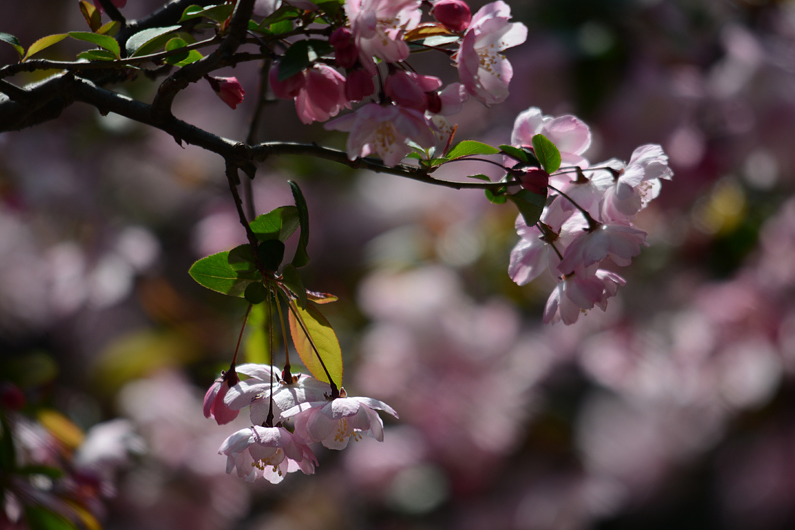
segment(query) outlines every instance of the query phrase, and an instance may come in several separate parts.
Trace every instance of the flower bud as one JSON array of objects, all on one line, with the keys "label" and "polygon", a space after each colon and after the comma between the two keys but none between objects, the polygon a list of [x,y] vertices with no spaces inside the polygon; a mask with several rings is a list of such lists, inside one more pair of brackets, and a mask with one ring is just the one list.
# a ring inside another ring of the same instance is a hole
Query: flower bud
[{"label": "flower bud", "polygon": [[332,33],[329,39],[329,43],[335,48],[335,59],[337,64],[341,67],[348,69],[352,68],[356,63],[358,59],[358,50],[354,42],[352,32],[347,27],[340,27]]},{"label": "flower bud", "polygon": [[533,193],[540,195],[546,195],[549,182],[549,175],[545,170],[538,168],[532,168],[517,175],[522,187]]},{"label": "flower bud", "polygon": [[237,105],[243,101],[245,92],[238,80],[234,77],[215,77],[207,76],[206,78],[215,92],[225,103],[233,109],[235,109]]},{"label": "flower bud", "polygon": [[469,6],[463,0],[440,0],[434,3],[431,13],[435,19],[448,29],[454,31],[463,31],[467,29],[471,20],[471,14]]},{"label": "flower bud", "polygon": [[348,71],[345,87],[345,95],[348,101],[360,101],[376,92],[375,87],[371,75],[365,71],[360,69]]}]

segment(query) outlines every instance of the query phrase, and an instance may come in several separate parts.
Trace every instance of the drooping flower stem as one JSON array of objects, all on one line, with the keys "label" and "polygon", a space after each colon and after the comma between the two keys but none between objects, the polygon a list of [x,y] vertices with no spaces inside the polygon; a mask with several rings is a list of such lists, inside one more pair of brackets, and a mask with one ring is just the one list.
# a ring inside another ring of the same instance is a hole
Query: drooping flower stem
[{"label": "drooping flower stem", "polygon": [[268,323],[269,351],[270,377],[269,375],[269,409],[268,414],[264,423],[264,427],[273,427],[273,353],[273,329],[272,306],[274,302],[278,305],[278,298],[274,294],[272,288],[268,288],[268,292],[267,301],[269,312],[269,314],[267,319]]},{"label": "drooping flower stem", "polygon": [[562,262],[563,256],[559,250],[554,243],[558,236],[548,225],[539,221],[535,224],[539,230],[543,235],[543,239],[546,243],[550,245],[557,255]]},{"label": "drooping flower stem", "polygon": [[235,350],[231,366],[232,370],[236,364],[240,346],[242,341],[242,337],[245,329],[248,317],[252,308],[252,304],[249,304],[244,314],[243,320],[241,328]]},{"label": "drooping flower stem", "polygon": [[281,291],[288,303],[288,307],[295,317],[302,329],[318,359],[329,382],[331,389],[330,399],[335,399],[340,396],[339,390],[332,378],[323,360],[315,343],[310,334],[302,317],[295,307],[294,303],[285,292]]},{"label": "drooping flower stem", "polygon": [[278,312],[282,333],[285,351],[285,363],[282,375],[283,380],[288,384],[292,384],[293,380],[293,377],[291,373],[291,366],[289,356],[289,350],[287,340],[287,333],[284,319],[280,303],[277,296],[275,304]]},{"label": "drooping flower stem", "polygon": [[592,232],[598,228],[601,224],[593,218],[590,214],[568,195],[551,185],[548,186],[548,187],[566,199],[582,213],[589,225],[588,230],[590,232]]}]

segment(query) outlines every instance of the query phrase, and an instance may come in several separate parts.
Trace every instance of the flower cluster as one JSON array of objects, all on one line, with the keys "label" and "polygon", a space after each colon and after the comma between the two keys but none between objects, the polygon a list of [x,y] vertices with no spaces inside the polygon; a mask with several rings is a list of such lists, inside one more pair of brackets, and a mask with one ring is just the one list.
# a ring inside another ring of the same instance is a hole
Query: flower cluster
[{"label": "flower cluster", "polygon": [[[281,482],[286,474],[299,470],[306,474],[313,474],[318,461],[309,445],[317,442],[330,449],[344,449],[351,438],[359,441],[364,433],[381,442],[384,438],[383,422],[375,410],[381,410],[397,417],[397,413],[387,404],[371,398],[348,397],[344,389],[335,394],[329,385],[305,374],[285,376],[287,380],[281,378],[271,367],[257,364],[244,364],[229,371],[216,381],[205,396],[204,407],[206,417],[213,417],[220,424],[230,421],[245,407],[249,407],[252,426],[239,430],[227,438],[220,447],[219,454],[227,456],[226,473],[236,470],[238,476],[250,482],[262,477],[274,484]],[[295,427],[292,432],[284,426],[289,419]],[[243,380],[238,379],[237,372],[249,377]]]},{"label": "flower cluster", "polygon": [[582,155],[590,146],[591,134],[587,125],[574,116],[544,117],[538,108],[531,108],[517,116],[512,135],[512,145],[530,147],[534,136],[540,134],[554,142],[565,166],[550,175],[542,169],[515,166],[512,171],[524,188],[544,196],[548,189],[555,193],[547,202],[539,221],[530,227],[521,215],[517,218],[516,229],[521,238],[510,254],[509,274],[516,283],[522,286],[547,271],[559,280],[546,305],[543,318],[545,323],[563,322],[569,324],[575,323],[581,313],[596,306],[604,310],[609,299],[625,281],[621,276],[602,267],[608,259],[620,266],[627,266],[646,244],[646,233],[633,225],[634,218],[660,191],[660,179],[671,179],[672,172],[668,166],[668,158],[659,145],[646,145],[636,148],[628,162],[612,159],[592,166]]},{"label": "flower cluster", "polygon": [[[443,117],[457,113],[470,95],[488,106],[506,100],[512,73],[511,65],[501,52],[526,41],[527,29],[523,24],[510,22],[510,7],[502,1],[487,4],[473,15],[464,0],[436,0],[430,12],[437,22],[422,23],[422,0],[349,0],[343,5],[348,24],[333,29],[329,39],[336,68],[316,61],[302,70],[287,77],[282,65],[287,59],[275,63],[269,79],[275,97],[294,100],[298,116],[303,123],[325,122],[355,102],[364,102],[354,113],[326,123],[326,129],[348,132],[347,152],[350,159],[372,155],[380,157],[386,165],[395,166],[410,152],[412,143],[425,149],[447,144],[450,128]],[[444,87],[440,77],[417,74],[406,61],[410,54],[409,42],[420,44],[422,49],[437,49],[453,57],[461,81]],[[382,89],[376,92],[376,77]]]}]

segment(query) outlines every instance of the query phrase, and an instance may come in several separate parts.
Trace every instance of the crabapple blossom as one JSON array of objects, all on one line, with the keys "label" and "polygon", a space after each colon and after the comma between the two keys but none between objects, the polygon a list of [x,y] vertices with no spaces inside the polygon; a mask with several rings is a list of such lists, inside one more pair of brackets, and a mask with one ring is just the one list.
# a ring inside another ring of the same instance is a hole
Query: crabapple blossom
[{"label": "crabapple blossom", "polygon": [[383,422],[375,410],[382,410],[398,418],[397,412],[384,402],[367,397],[344,397],[344,391],[341,397],[328,401],[319,401],[299,404],[283,413],[285,417],[294,417],[296,437],[310,443],[318,442],[330,449],[344,449],[352,436],[356,440],[361,439],[361,433],[366,433],[378,441],[383,441]]},{"label": "crabapple blossom", "polygon": [[243,100],[245,95],[245,91],[236,77],[219,77],[205,76],[212,88],[220,98],[223,101],[234,110]]},{"label": "crabapple blossom", "polygon": [[347,72],[347,77],[345,85],[345,96],[348,101],[360,101],[369,96],[375,93],[375,85],[370,74],[366,70],[360,69],[355,69]]},{"label": "crabapple blossom", "polygon": [[238,415],[240,411],[231,409],[225,404],[224,399],[231,386],[235,385],[238,381],[238,377],[233,364],[229,371],[223,373],[214,382],[205,394],[203,406],[203,413],[206,418],[214,418],[219,425],[228,423],[235,419]]},{"label": "crabapple blossom", "polygon": [[553,324],[561,320],[567,325],[573,324],[581,314],[597,305],[604,311],[607,306],[607,300],[616,294],[618,285],[623,285],[627,282],[619,275],[613,272],[604,270],[594,270],[596,265],[580,274],[568,275],[561,280],[551,294],[545,307],[543,318],[544,324]]},{"label": "crabapple blossom", "polygon": [[364,157],[374,153],[380,157],[387,166],[395,166],[412,150],[407,141],[411,140],[423,147],[431,147],[436,143],[428,122],[422,114],[415,110],[403,108],[393,105],[380,105],[371,103],[358,108],[355,113],[340,117],[326,124],[324,128],[349,132],[346,147],[348,157],[351,161],[358,157]]},{"label": "crabapple blossom", "polygon": [[515,120],[511,138],[511,144],[519,146],[532,146],[532,137],[540,133],[548,138],[557,147],[560,152],[562,164],[588,167],[588,161],[581,156],[591,145],[591,133],[589,127],[573,115],[563,115],[558,117],[544,116],[539,108],[531,107],[525,111],[519,114]]},{"label": "crabapple blossom", "polygon": [[468,28],[472,18],[469,6],[463,0],[438,0],[434,2],[431,13],[437,21],[447,28],[453,31],[463,31]]},{"label": "crabapple blossom", "polygon": [[608,257],[618,265],[625,266],[630,264],[631,258],[640,254],[640,246],[648,246],[646,242],[646,232],[624,224],[601,224],[595,229],[579,236],[567,247],[562,260],[558,267],[563,274],[568,274],[586,268],[603,260]]},{"label": "crabapple blossom", "polygon": [[408,46],[402,37],[404,32],[412,29],[418,25],[421,17],[420,5],[422,0],[347,0],[344,6],[345,12],[349,20],[355,43],[358,49],[361,62],[365,68],[375,73],[375,67],[373,63],[373,56],[389,63],[393,63],[405,60],[409,54]]},{"label": "crabapple blossom", "polygon": [[304,72],[305,82],[304,86],[300,88],[295,98],[296,110],[300,120],[306,124],[316,121],[325,121],[338,114],[343,107],[350,107],[345,94],[345,77],[331,67],[321,64],[316,64]]},{"label": "crabapple blossom", "polygon": [[438,92],[439,106],[438,110],[429,108],[428,111],[432,113],[447,116],[453,115],[458,113],[462,110],[463,103],[469,99],[469,94],[462,83],[452,83]]},{"label": "crabapple blossom", "polygon": [[299,441],[287,430],[282,427],[269,427],[254,426],[236,431],[224,441],[218,452],[227,456],[226,472],[231,473],[235,468],[239,477],[243,478],[248,482],[252,482],[258,478],[264,478],[274,484],[281,482],[286,474],[300,470],[306,474],[313,474],[317,461],[313,452],[304,444]]},{"label": "crabapple blossom", "polygon": [[335,60],[338,65],[344,68],[349,69],[356,65],[359,57],[359,53],[354,41],[352,32],[347,27],[340,27],[333,32],[329,39],[329,43],[334,47],[335,53]]},{"label": "crabapple blossom", "polygon": [[500,0],[484,6],[473,16],[456,56],[456,61],[460,79],[470,94],[488,106],[504,101],[509,94],[508,87],[513,75],[512,65],[500,52],[523,43],[527,36],[527,27],[521,23],[510,23],[510,7]]},{"label": "crabapple blossom", "polygon": [[[276,424],[284,418],[284,411],[291,409],[300,403],[321,401],[325,399],[330,390],[330,385],[305,374],[293,375],[293,382],[289,384],[283,381],[274,387],[272,394],[268,391],[255,395],[250,402],[250,417],[253,424],[262,424],[266,422],[269,412],[273,413],[272,423]],[[272,397],[273,408],[271,410],[271,401]]]},{"label": "crabapple blossom", "polygon": [[278,374],[274,372],[270,366],[252,363],[247,363],[237,367],[236,371],[250,377],[244,380],[240,380],[225,392],[223,399],[226,406],[232,410],[238,411],[250,405],[255,396],[264,393],[270,393],[271,388],[278,388],[279,382]]},{"label": "crabapple blossom", "polygon": [[547,270],[555,277],[559,276],[558,266],[561,260],[560,256],[571,242],[580,235],[587,224],[581,216],[571,216],[558,230],[546,223],[553,221],[549,217],[556,210],[547,210],[539,226],[528,226],[522,215],[517,216],[515,227],[521,239],[511,251],[509,265],[509,276],[519,285],[525,285]]},{"label": "crabapple blossom", "polygon": [[438,77],[421,75],[411,72],[407,72],[398,70],[388,76],[384,85],[385,94],[394,101],[397,105],[423,112],[428,109],[428,98],[426,94],[430,92],[433,93],[442,86],[442,82]]}]

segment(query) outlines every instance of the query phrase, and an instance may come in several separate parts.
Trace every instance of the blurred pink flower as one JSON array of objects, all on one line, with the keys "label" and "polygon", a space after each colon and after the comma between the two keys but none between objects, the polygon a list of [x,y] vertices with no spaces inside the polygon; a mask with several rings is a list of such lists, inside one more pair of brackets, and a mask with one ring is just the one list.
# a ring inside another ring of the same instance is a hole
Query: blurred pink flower
[{"label": "blurred pink flower", "polygon": [[253,426],[236,432],[226,439],[219,449],[219,453],[227,456],[226,472],[231,473],[236,467],[238,476],[251,483],[258,478],[264,478],[274,484],[281,482],[286,474],[300,469],[304,474],[313,474],[317,461],[313,452],[304,444],[297,441],[290,432],[281,427],[267,427]]},{"label": "blurred pink flower", "polygon": [[284,417],[294,417],[295,435],[308,443],[318,442],[330,449],[344,449],[352,436],[356,440],[361,438],[361,433],[367,433],[376,440],[383,441],[383,422],[375,410],[383,410],[397,418],[397,412],[384,402],[367,397],[340,397],[333,400],[299,404],[284,413]]},{"label": "blurred pink flower", "polygon": [[507,59],[500,53],[506,49],[523,43],[527,36],[527,27],[521,23],[509,23],[510,15],[510,7],[501,0],[483,6],[473,17],[462,42],[461,47],[456,56],[456,60],[460,78],[469,93],[488,106],[504,101],[509,94],[508,86],[513,75],[513,69]]}]

